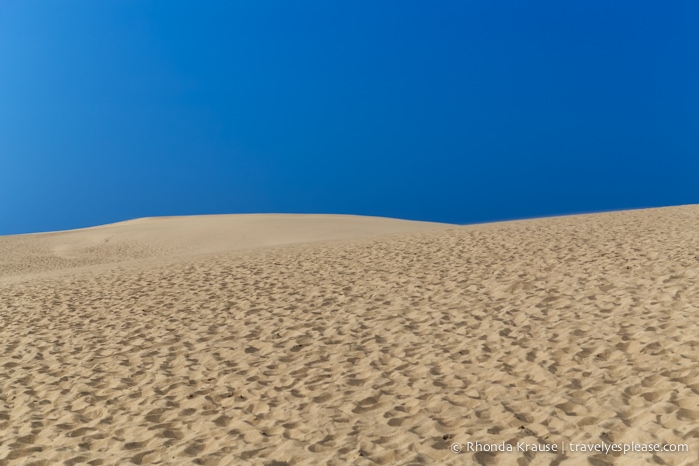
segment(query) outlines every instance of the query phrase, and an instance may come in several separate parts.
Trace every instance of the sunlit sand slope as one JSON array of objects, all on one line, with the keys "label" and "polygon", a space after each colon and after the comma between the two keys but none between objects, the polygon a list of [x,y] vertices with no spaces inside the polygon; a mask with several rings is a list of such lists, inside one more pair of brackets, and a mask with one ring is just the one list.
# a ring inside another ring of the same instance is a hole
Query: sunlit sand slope
[{"label": "sunlit sand slope", "polygon": [[202,253],[224,252],[287,244],[322,241],[444,228],[445,224],[411,221],[387,218],[343,215],[279,214],[243,214],[239,215],[220,215],[146,218],[89,228],[58,232],[0,237],[0,276],[15,275],[145,259],[165,258]]},{"label": "sunlit sand slope", "polygon": [[[699,206],[687,206],[448,228],[253,249],[127,261],[109,266],[76,268],[55,274],[25,275],[0,284],[0,464],[157,464],[258,465],[343,464],[374,465],[408,464],[583,465],[696,464],[699,453]],[[688,444],[689,453],[468,452],[468,441],[492,444],[635,443]],[[453,443],[461,444],[462,453],[451,452]]]}]

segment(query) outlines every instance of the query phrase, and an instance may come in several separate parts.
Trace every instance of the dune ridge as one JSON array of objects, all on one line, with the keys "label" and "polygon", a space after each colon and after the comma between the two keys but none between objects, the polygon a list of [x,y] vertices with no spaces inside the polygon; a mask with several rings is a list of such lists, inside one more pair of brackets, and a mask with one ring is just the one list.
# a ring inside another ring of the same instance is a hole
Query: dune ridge
[{"label": "dune ridge", "polygon": [[134,260],[166,258],[212,253],[220,253],[291,244],[315,242],[445,228],[450,225],[428,222],[412,221],[388,218],[346,215],[299,214],[235,214],[170,217],[150,217],[87,228],[64,231],[0,237],[0,277],[40,273],[86,266],[122,263]]},{"label": "dune ridge", "polygon": [[[458,227],[433,224],[387,234],[351,234],[318,242],[278,243],[273,247],[206,249],[180,242],[171,247],[183,250],[164,263],[160,254],[92,268],[74,264],[57,274],[40,274],[41,267],[53,267],[41,256],[34,257],[37,267],[20,272],[21,281],[0,281],[0,464],[106,464],[307,465],[313,464],[582,465],[697,464],[699,445],[699,206],[683,206]],[[452,444],[472,442],[542,445],[603,442],[610,443],[653,442],[689,445],[689,453],[631,453],[451,452]],[[53,238],[39,246],[29,244],[36,237],[4,238],[2,262],[17,263],[42,250],[55,257]],[[27,242],[14,250],[6,242]]]}]

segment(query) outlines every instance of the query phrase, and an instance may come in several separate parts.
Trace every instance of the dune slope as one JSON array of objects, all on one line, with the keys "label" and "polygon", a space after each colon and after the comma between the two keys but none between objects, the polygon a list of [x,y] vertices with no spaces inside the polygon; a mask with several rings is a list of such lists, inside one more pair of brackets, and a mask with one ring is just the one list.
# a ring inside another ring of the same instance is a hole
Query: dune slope
[{"label": "dune slope", "polygon": [[[240,250],[207,250],[208,246],[167,246],[194,252],[134,260],[102,266],[65,269],[59,274],[38,274],[35,269],[0,285],[0,464],[205,464],[209,465],[404,464],[586,465],[697,464],[699,438],[699,205],[456,227],[433,226],[387,235],[350,237]],[[467,451],[468,442],[549,446],[574,443],[650,443],[687,445],[687,453],[513,452]],[[52,258],[65,252],[42,245]],[[450,450],[458,442],[461,454]],[[5,260],[14,253],[5,248]]]},{"label": "dune slope", "polygon": [[284,214],[241,214],[237,215],[219,215],[145,218],[77,230],[0,237],[0,277],[44,272],[94,265],[122,263],[135,260],[167,258],[207,253],[219,253],[289,244],[313,242],[446,228],[450,225],[386,218],[343,215]]}]

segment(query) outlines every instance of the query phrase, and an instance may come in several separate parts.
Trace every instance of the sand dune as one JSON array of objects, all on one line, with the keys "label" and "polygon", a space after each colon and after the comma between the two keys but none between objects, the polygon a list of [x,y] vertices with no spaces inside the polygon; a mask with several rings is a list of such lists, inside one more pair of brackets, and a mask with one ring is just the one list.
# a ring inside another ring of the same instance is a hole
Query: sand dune
[{"label": "sand dune", "polygon": [[445,228],[450,225],[387,218],[344,215],[283,214],[242,214],[238,215],[220,215],[144,218],[89,228],[49,233],[0,237],[0,277],[75,268],[88,265],[112,264],[145,259],[170,258],[206,253],[218,253],[289,244],[314,242]]},{"label": "sand dune", "polygon": [[[578,465],[699,464],[699,205],[457,227],[352,217],[217,217],[142,220],[76,231],[0,238],[0,464],[204,464],[208,465],[413,464]],[[689,453],[469,452],[468,442],[499,445],[624,444],[687,444]],[[462,453],[450,451],[457,442]]]}]

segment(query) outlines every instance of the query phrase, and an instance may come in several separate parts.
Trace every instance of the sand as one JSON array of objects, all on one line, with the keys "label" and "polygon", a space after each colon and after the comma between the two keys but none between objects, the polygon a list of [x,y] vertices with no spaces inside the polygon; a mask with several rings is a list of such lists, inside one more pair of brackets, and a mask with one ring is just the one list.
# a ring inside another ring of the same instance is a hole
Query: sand
[{"label": "sand", "polygon": [[[456,226],[349,216],[257,215],[153,218],[66,232],[0,237],[0,465],[150,464],[261,465],[346,464],[371,465],[413,464],[576,465],[699,464],[699,205],[464,226]],[[689,452],[570,452],[570,444],[602,444],[685,444]],[[491,452],[509,444],[515,451]]]}]

